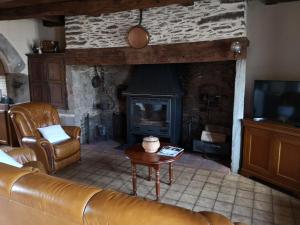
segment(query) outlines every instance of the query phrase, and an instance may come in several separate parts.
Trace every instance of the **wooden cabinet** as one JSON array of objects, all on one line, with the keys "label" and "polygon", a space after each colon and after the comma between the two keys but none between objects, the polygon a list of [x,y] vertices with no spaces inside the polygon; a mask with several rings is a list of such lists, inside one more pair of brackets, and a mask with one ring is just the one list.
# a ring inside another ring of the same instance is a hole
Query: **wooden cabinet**
[{"label": "wooden cabinet", "polygon": [[300,128],[298,128],[274,122],[256,122],[247,118],[244,122],[244,135],[243,158],[241,173],[246,176],[253,176],[264,180],[294,192],[298,195],[300,195]]},{"label": "wooden cabinet", "polygon": [[10,119],[8,115],[9,105],[5,104],[0,104],[0,145],[9,145],[13,147],[17,147],[18,145],[18,143],[14,128]]},{"label": "wooden cabinet", "polygon": [[28,57],[29,73],[30,93],[32,102],[45,102],[49,103],[58,108],[67,109],[67,93],[66,88],[65,67],[64,54],[56,53],[52,53],[50,54],[29,54]]}]

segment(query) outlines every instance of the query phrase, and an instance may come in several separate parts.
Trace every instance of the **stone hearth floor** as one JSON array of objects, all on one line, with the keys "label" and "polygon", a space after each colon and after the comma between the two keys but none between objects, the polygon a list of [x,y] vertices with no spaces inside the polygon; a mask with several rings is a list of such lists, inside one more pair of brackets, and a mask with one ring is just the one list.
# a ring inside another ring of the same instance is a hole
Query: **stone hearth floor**
[{"label": "stone hearth floor", "polygon": [[[168,177],[168,171],[167,166],[162,167],[161,172],[161,202],[179,206],[196,211],[214,211],[222,214],[235,221],[243,222],[249,225],[300,225],[300,200],[280,192],[269,187],[239,175],[231,174],[228,168],[212,161],[204,159],[199,154],[185,153],[181,160],[175,163],[174,170],[175,181],[172,186],[167,185]],[[96,186],[103,188],[107,188],[129,194],[132,192],[131,174],[130,162],[122,151],[114,148],[120,144],[109,141],[86,145],[82,145],[82,158],[81,162],[75,164],[56,174],[56,176],[73,180],[74,181]],[[155,197],[155,186],[154,181],[146,181],[148,169],[143,166],[137,166],[138,180],[138,196],[153,200]]]}]

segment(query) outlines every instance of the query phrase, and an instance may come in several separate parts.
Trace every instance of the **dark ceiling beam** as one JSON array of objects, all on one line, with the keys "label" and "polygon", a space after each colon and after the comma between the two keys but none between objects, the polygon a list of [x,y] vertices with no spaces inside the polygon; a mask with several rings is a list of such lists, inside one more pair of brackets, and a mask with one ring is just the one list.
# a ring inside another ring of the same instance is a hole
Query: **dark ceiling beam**
[{"label": "dark ceiling beam", "polygon": [[298,0],[261,0],[267,5],[271,5],[281,3],[289,2],[296,1],[300,1]]},{"label": "dark ceiling beam", "polygon": [[[220,40],[189,43],[185,43],[162,45],[158,45],[148,46],[142,49],[135,49],[128,47],[109,48],[77,49],[66,49],[65,56],[66,64],[73,65],[119,65],[150,64],[182,63],[210,62],[219,61],[237,60],[238,59],[246,58],[249,42],[247,38],[234,38],[232,39],[226,39]],[[241,43],[241,54],[236,54],[231,51],[231,44],[237,41]]]},{"label": "dark ceiling beam", "polygon": [[31,6],[43,4],[48,3],[54,3],[63,2],[72,1],[70,0],[0,0],[0,8],[14,8],[18,7]]},{"label": "dark ceiling beam", "polygon": [[104,13],[110,13],[114,12],[130,10],[135,9],[143,9],[147,8],[164,6],[172,4],[193,5],[193,0],[131,0],[88,0],[84,1],[80,0],[74,0],[72,1],[65,1],[53,3],[48,3],[12,8],[2,8],[0,3],[0,20],[7,20],[29,18],[37,18],[53,16],[62,16],[85,15],[91,15],[95,16]]},{"label": "dark ceiling beam", "polygon": [[65,20],[64,16],[51,16],[53,17],[49,17],[41,18],[43,22],[43,25],[48,27],[52,27],[63,26],[65,25]]}]

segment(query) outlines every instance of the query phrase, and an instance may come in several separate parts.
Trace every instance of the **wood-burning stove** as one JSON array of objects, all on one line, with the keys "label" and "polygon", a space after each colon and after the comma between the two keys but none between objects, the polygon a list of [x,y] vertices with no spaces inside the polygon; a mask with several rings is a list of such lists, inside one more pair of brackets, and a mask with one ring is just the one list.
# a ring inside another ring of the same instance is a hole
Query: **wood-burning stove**
[{"label": "wood-burning stove", "polygon": [[178,76],[181,71],[179,65],[165,65],[139,65],[134,68],[133,76],[129,83],[128,89],[123,94],[127,96],[127,140],[128,144],[133,144],[139,141],[140,138],[144,136],[151,135],[166,139],[167,139],[174,144],[178,144],[180,140],[182,115],[182,97],[183,93],[180,84]]}]

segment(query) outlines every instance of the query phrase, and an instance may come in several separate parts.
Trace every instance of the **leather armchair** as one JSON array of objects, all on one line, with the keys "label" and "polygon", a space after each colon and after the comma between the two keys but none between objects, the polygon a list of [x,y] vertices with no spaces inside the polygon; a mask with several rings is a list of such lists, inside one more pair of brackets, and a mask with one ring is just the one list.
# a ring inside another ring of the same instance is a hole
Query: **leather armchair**
[{"label": "leather armchair", "polygon": [[80,128],[73,126],[63,126],[63,128],[67,134],[72,138],[59,144],[52,144],[42,137],[37,128],[60,124],[59,116],[57,110],[49,104],[43,103],[26,103],[15,105],[8,111],[11,118],[17,134],[18,140],[21,147],[27,147],[33,149],[39,162],[40,160],[45,167],[47,173],[53,173],[80,159]]}]

